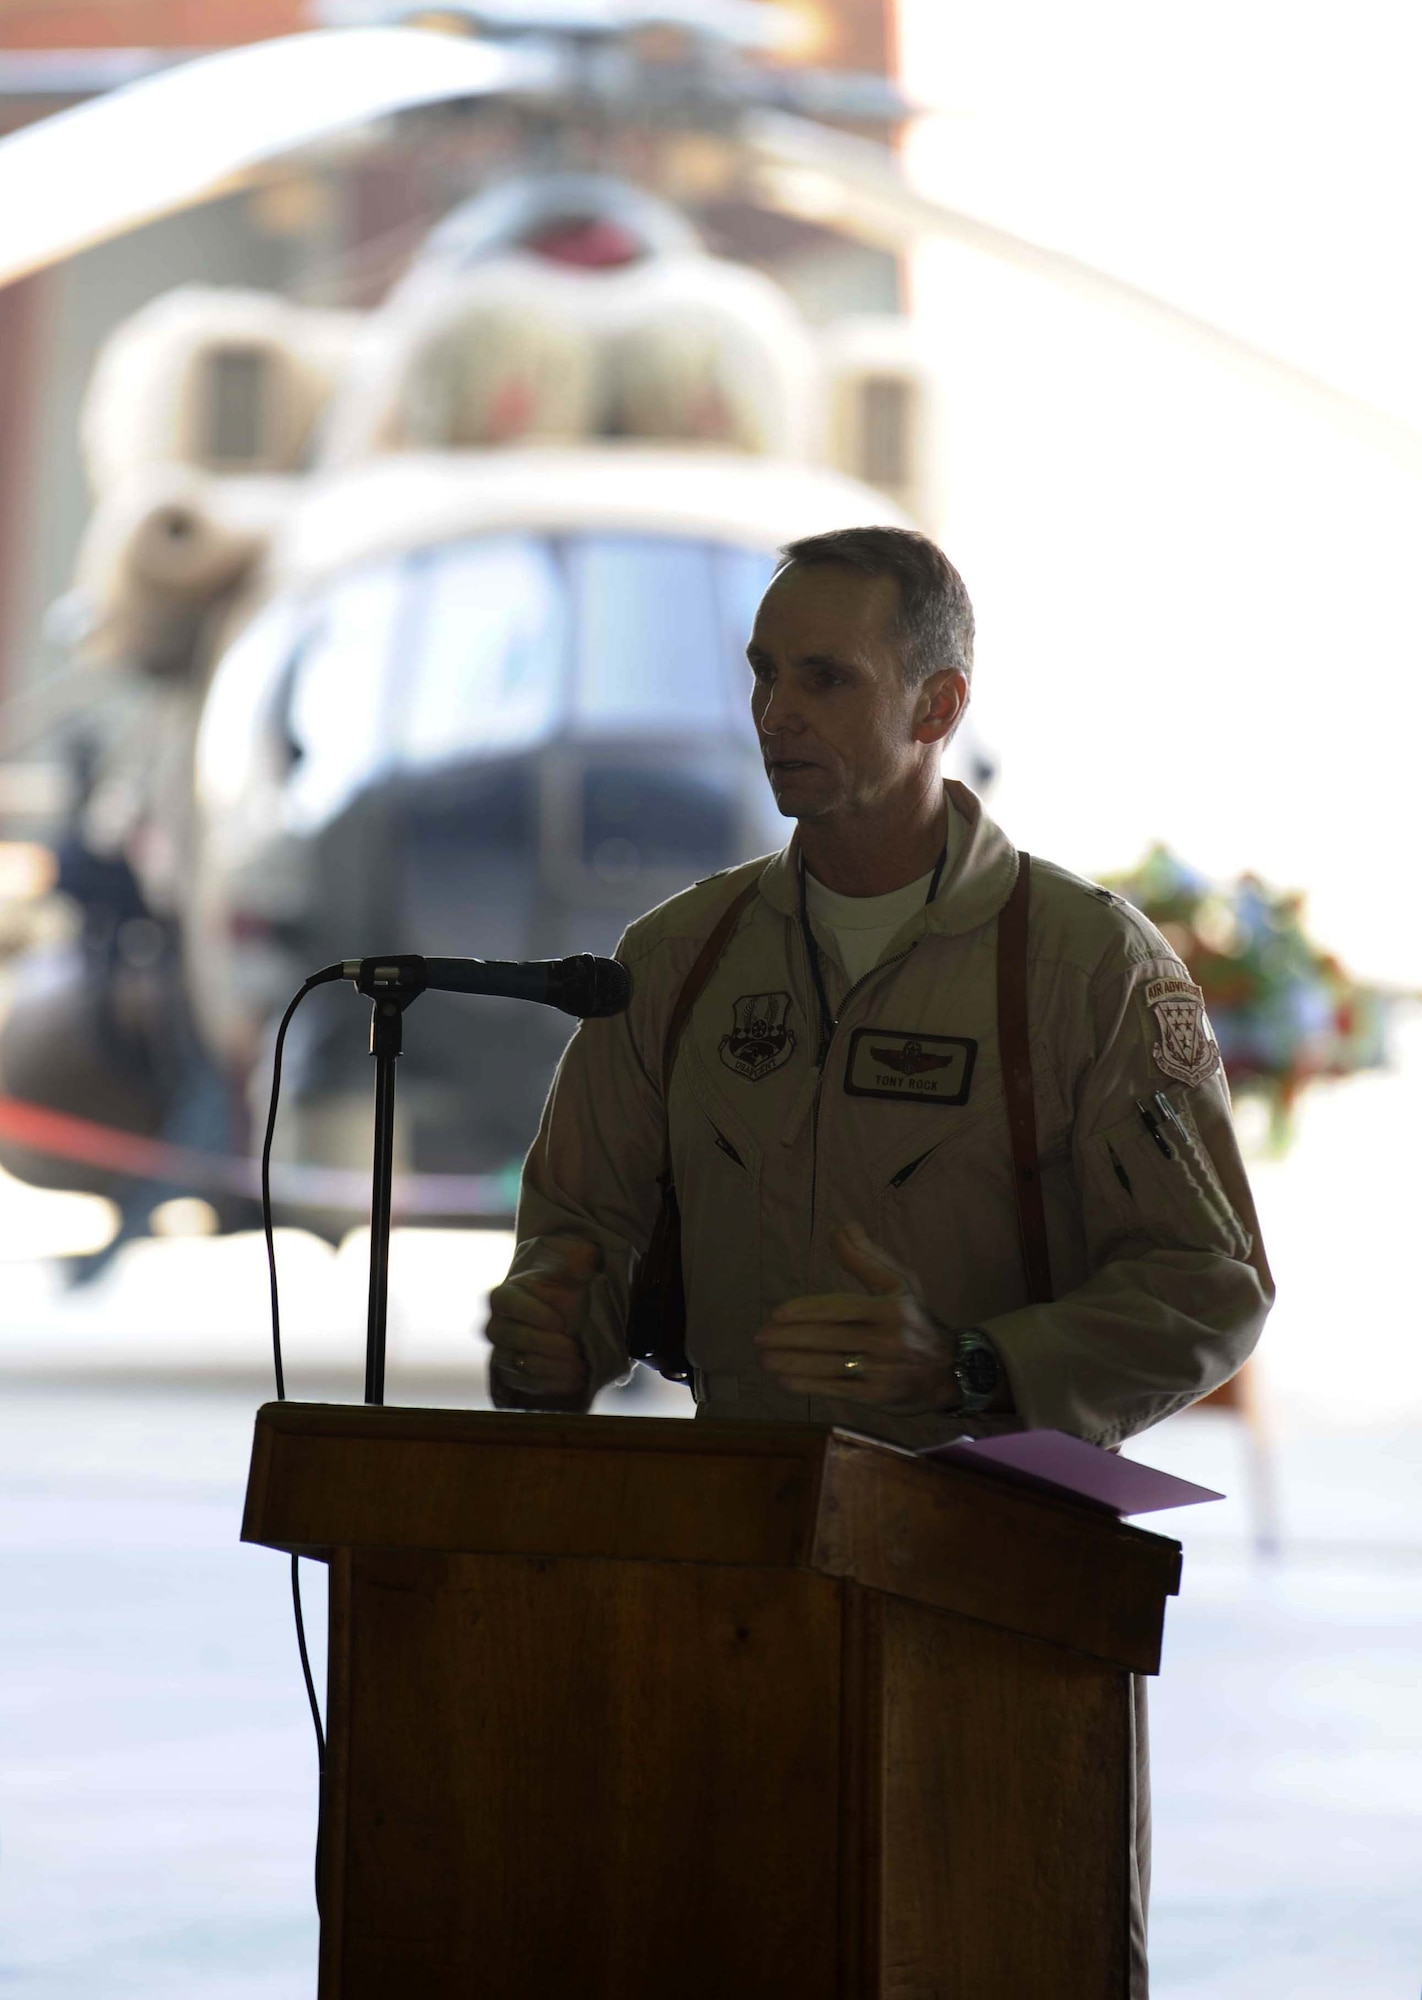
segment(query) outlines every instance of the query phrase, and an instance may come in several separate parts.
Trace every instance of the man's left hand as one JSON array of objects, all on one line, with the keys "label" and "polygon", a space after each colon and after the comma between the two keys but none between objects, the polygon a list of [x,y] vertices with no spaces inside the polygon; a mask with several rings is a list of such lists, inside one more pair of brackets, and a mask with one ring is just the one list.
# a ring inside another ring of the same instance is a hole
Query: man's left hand
[{"label": "man's left hand", "polygon": [[762,1364],[788,1393],[858,1402],[906,1414],[926,1414],[953,1410],[959,1400],[952,1337],[930,1321],[913,1276],[875,1246],[857,1223],[835,1230],[833,1241],[839,1262],[870,1294],[833,1294],[792,1300],[778,1307],[755,1338]]}]

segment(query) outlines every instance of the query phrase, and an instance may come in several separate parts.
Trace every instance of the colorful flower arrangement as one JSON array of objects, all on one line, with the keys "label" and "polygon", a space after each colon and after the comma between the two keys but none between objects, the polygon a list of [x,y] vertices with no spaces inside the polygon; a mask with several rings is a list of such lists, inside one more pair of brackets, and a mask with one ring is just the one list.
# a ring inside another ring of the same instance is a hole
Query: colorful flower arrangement
[{"label": "colorful flower arrangement", "polygon": [[1352,980],[1338,960],[1307,936],[1301,894],[1276,891],[1251,872],[1224,886],[1213,883],[1157,844],[1130,875],[1108,878],[1105,885],[1131,902],[1157,925],[1199,984],[1233,1092],[1262,1096],[1269,1110],[1271,1148],[1282,1151],[1291,1135],[1293,1110],[1301,1091],[1313,1082],[1386,1066],[1391,1015],[1400,996]]}]

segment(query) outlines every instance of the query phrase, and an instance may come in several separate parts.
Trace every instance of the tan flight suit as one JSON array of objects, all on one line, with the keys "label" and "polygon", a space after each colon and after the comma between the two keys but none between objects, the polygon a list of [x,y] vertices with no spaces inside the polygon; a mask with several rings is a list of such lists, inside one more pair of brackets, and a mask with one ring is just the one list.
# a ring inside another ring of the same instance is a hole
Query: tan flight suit
[{"label": "tan flight suit", "polygon": [[[950,782],[947,862],[936,897],[901,929],[874,969],[850,991],[830,933],[815,931],[830,1005],[838,1017],[821,1070],[819,1011],[801,925],[796,843],[772,859],[686,1026],[666,1106],[660,1088],[662,1035],[677,992],[719,913],[764,864],[753,863],[696,885],[631,926],[618,950],[634,982],[627,1012],[580,1025],[563,1058],[522,1177],[515,1272],[550,1234],[574,1232],[603,1246],[607,1270],[592,1286],[585,1345],[596,1385],[624,1375],[629,1262],[649,1237],[668,1132],[682,1222],[690,1354],[700,1417],[834,1423],[914,1448],[964,1433],[1048,1426],[1112,1446],[1204,1395],[1236,1371],[1254,1346],[1274,1295],[1214,1046],[1187,971],[1152,925],[1117,897],[1033,857],[1027,987],[1037,1123],[1055,1302],[1029,1304],[1021,1257],[996,1028],[996,919],[1016,880],[1017,852],[967,788]],[[788,1395],[761,1370],[751,1340],[774,1307],[797,1296],[861,1289],[834,1257],[832,1230],[852,1220],[917,1279],[930,1316],[944,1328],[980,1327],[990,1336],[1011,1381],[1012,1417],[903,1416],[851,1401]],[[1136,1897],[1137,1996],[1144,1994],[1143,1881]],[[1141,1737],[1142,1876],[1148,1802]]]}]

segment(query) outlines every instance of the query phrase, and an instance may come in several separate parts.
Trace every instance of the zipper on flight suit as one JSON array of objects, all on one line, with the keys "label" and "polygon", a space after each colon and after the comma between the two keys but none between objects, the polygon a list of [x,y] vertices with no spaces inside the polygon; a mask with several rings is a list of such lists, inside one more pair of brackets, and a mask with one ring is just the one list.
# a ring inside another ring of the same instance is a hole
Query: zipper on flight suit
[{"label": "zipper on flight suit", "polygon": [[[847,990],[836,1013],[831,1014],[809,921],[804,862],[801,856],[799,863],[799,910],[801,939],[820,1016],[820,1043],[816,1059],[817,1075],[811,1110],[812,1173],[811,1178],[810,1241],[812,1248],[817,1208],[818,1161],[818,1118],[824,1075],[835,1036],[844,1014],[859,991],[876,977],[906,959],[917,946],[917,941],[892,958],[873,967]],[[933,873],[924,907],[928,907],[935,899],[947,861],[946,839]]]},{"label": "zipper on flight suit", "polygon": [[828,1028],[817,1063],[821,1082],[835,1036],[845,1011],[858,992],[880,974],[902,962],[918,947],[916,941],[891,959],[883,961],[875,966],[849,989],[844,996],[838,1012],[828,1023]]},{"label": "zipper on flight suit", "polygon": [[[817,1062],[817,1078],[811,1106],[812,1171],[811,1184],[810,1240],[812,1245],[817,1206],[818,1154],[818,1117],[824,1076],[835,1037],[844,1014],[855,995],[873,979],[905,960],[917,946],[915,942],[893,958],[878,964],[846,991],[837,1014],[822,1023],[823,1038]],[[828,1017],[828,1000],[821,1001]],[[817,982],[817,993],[823,994],[822,984]]]}]

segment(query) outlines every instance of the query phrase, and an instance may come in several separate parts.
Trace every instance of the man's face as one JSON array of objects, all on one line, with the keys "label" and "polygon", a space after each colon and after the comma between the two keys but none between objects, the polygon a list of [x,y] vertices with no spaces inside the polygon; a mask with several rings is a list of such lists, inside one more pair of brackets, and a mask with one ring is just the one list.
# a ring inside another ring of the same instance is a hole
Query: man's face
[{"label": "man's face", "polygon": [[759,607],[747,652],[754,676],[751,706],[771,787],[781,814],[810,822],[872,808],[911,783],[928,753],[917,726],[941,684],[961,677],[941,674],[917,689],[905,685],[893,625],[898,599],[897,581],[829,565],[801,567],[792,563],[770,586]]}]

